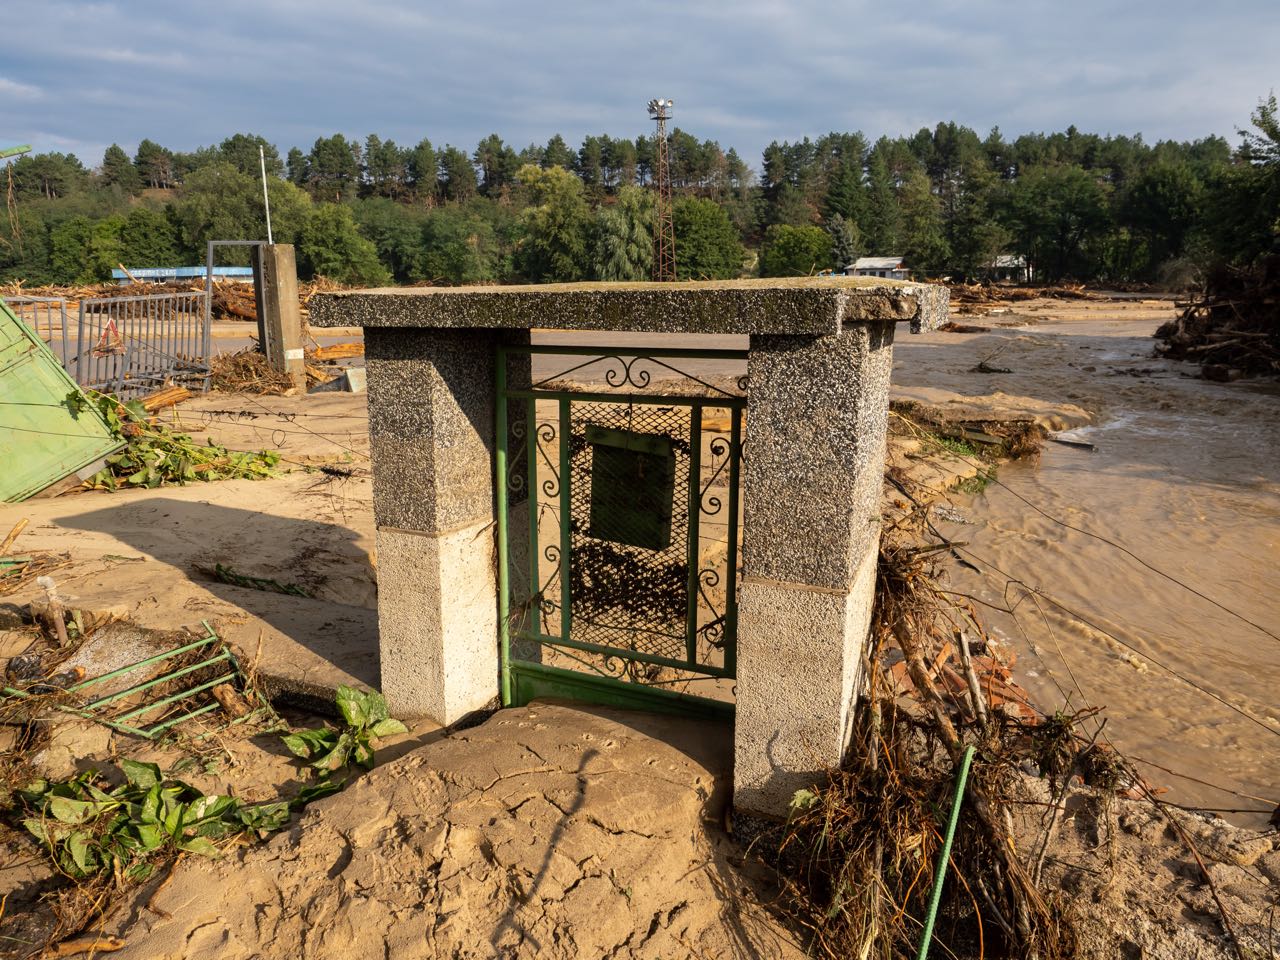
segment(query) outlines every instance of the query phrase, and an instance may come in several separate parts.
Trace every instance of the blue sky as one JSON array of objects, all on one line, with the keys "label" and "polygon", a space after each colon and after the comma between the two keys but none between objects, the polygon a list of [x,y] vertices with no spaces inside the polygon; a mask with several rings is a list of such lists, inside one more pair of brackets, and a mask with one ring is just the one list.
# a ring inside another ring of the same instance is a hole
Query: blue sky
[{"label": "blue sky", "polygon": [[261,133],[285,151],[336,131],[363,139],[370,131],[408,145],[427,138],[468,148],[493,131],[518,148],[560,132],[573,144],[590,132],[632,136],[649,130],[644,104],[654,95],[673,97],[679,127],[736,148],[754,168],[767,142],[859,128],[870,136],[903,134],[951,118],[984,132],[996,124],[1008,135],[1076,126],[1091,133],[1142,133],[1149,142],[1224,134],[1233,143],[1259,98],[1280,85],[1280,1],[1230,0],[1217,4],[1166,2],[930,0],[913,5],[738,0],[731,2],[536,2],[396,3],[385,0],[224,0],[195,4],[140,1],[4,0],[0,20],[5,50],[0,62],[0,145],[30,142],[39,150],[71,151],[93,166],[113,140],[131,151],[146,136],[179,150],[217,142],[234,132]]}]

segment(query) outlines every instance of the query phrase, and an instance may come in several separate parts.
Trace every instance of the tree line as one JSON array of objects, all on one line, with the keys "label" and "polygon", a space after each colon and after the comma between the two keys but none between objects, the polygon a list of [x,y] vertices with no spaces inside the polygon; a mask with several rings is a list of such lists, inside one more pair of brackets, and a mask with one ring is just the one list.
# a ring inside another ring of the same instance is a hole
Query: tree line
[{"label": "tree line", "polygon": [[[1259,103],[1235,148],[1220,136],[1146,144],[1140,136],[1101,136],[1076,130],[1005,138],[997,128],[984,136],[951,121],[907,136],[870,141],[860,133],[833,133],[814,139],[769,144],[756,174],[733,149],[675,128],[668,143],[678,270],[681,279],[801,275],[844,266],[862,255],[902,255],[917,277],[975,279],[988,275],[998,255],[1021,256],[1041,281],[1180,281],[1214,260],[1245,262],[1276,248],[1280,234],[1280,128],[1274,94]],[[234,134],[217,145],[183,153],[143,139],[132,156],[114,144],[92,170],[71,154],[45,153],[22,157],[7,165],[8,215],[0,220],[0,280],[61,284],[105,280],[119,262],[131,267],[200,264],[208,239],[259,239],[265,236],[259,150],[266,164],[274,237],[297,246],[301,272],[353,283],[446,283],[647,279],[651,271],[656,140],[589,136],[575,149],[560,136],[517,150],[492,133],[469,152],[451,144],[402,146],[373,134],[361,141],[336,134],[285,154],[259,135]]]}]

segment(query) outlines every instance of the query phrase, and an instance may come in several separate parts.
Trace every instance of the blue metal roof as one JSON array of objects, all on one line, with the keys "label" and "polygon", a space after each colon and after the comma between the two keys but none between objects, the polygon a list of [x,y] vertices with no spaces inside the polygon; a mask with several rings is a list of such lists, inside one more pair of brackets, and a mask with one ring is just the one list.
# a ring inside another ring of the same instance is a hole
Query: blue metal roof
[{"label": "blue metal roof", "polygon": [[[137,268],[130,268],[129,273],[137,279],[155,280],[203,278],[206,274],[206,266],[188,266],[186,267]],[[214,266],[213,275],[218,278],[239,277],[252,277],[253,271],[251,267],[231,266]],[[128,280],[128,275],[121,269],[112,269],[112,277],[117,280]]]}]

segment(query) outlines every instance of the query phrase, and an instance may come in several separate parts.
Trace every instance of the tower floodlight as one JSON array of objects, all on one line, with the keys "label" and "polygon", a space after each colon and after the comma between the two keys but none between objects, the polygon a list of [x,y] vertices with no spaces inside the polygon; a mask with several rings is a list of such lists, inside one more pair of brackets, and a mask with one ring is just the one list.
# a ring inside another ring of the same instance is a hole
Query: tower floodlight
[{"label": "tower floodlight", "polygon": [[656,128],[654,178],[657,197],[655,216],[653,276],[654,281],[674,281],[676,277],[675,246],[670,179],[668,141],[666,126],[674,100],[659,97],[649,101],[648,108],[649,114],[656,122]]}]

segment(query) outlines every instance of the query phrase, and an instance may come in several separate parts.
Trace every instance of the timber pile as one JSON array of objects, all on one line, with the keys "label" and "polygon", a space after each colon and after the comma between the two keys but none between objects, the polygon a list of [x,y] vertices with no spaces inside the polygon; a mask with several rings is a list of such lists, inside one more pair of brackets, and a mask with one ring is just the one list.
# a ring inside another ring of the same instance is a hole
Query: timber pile
[{"label": "timber pile", "polygon": [[[266,356],[253,345],[234,352],[216,354],[211,361],[212,371],[211,388],[216,390],[280,396],[293,394],[294,388],[291,379],[283,372],[271,367]],[[332,355],[324,356],[321,352],[327,348],[305,352],[305,369],[308,389],[335,379],[342,372],[337,366]],[[359,354],[338,352],[343,358]],[[350,345],[334,345],[340,347]]]},{"label": "timber pile", "polygon": [[1244,376],[1280,376],[1280,255],[1270,255],[1250,268],[1220,266],[1209,272],[1202,295],[1180,305],[1179,315],[1159,328],[1154,335],[1163,342],[1156,347],[1159,354],[1167,358],[1201,362],[1203,377],[1214,380],[1232,380]]},{"label": "timber pile", "polygon": [[951,306],[958,314],[976,314],[981,307],[1040,299],[1086,300],[1101,300],[1106,298],[1100,294],[1087,290],[1083,284],[1063,284],[1047,287],[1018,287],[987,283],[962,284],[950,284]]}]

